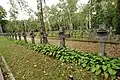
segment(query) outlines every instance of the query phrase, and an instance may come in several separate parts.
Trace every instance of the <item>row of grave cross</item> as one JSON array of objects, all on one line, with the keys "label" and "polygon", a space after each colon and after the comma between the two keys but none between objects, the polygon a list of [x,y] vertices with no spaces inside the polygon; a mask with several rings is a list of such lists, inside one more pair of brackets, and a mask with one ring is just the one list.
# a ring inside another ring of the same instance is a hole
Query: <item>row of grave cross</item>
[{"label": "row of grave cross", "polygon": [[[102,27],[100,27],[97,31],[98,38],[99,44],[99,55],[102,56],[104,55],[104,46],[105,44],[104,43],[107,38],[107,34],[108,34],[107,30],[106,30]],[[71,37],[70,34],[65,34],[65,27],[60,27],[58,34],[59,36],[60,42],[60,46],[66,47],[65,46],[65,38],[70,38]],[[22,34],[19,32],[10,33],[10,38],[15,38],[17,41],[17,35],[19,38],[19,40],[21,40],[21,36],[23,36],[25,42],[28,43],[26,37],[27,37],[27,33],[24,31],[23,30]],[[35,35],[33,29],[30,33],[32,43],[35,44],[35,40],[34,39]],[[44,37],[48,35],[44,35],[42,31],[40,34],[40,41],[42,44],[44,39],[42,38],[46,38]]]},{"label": "row of grave cross", "polygon": [[[70,34],[65,34],[65,28],[63,27],[61,27],[58,33],[60,41],[60,46],[66,47],[65,46],[65,38],[70,38]],[[21,40],[21,36],[23,36],[25,42],[28,43],[27,40],[26,36],[27,38],[27,34],[24,30],[22,33],[22,34],[19,32],[10,33],[10,38],[14,38],[13,39],[15,38],[17,41],[17,35],[19,39],[20,40]],[[34,45],[35,43],[34,37],[37,35],[35,35],[33,29],[30,33],[31,40]],[[40,40],[41,38],[40,43],[43,43],[43,38],[45,38],[44,34],[43,33],[42,31],[40,34]]]}]

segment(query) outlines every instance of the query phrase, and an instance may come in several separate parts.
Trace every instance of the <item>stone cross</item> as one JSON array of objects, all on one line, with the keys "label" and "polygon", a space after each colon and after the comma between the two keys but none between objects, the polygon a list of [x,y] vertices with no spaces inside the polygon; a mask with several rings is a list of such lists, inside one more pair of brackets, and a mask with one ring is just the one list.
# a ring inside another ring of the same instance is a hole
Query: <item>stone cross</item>
[{"label": "stone cross", "polygon": [[66,47],[65,46],[65,28],[64,27],[60,27],[59,34],[60,42],[60,46]]},{"label": "stone cross", "polygon": [[27,44],[28,43],[26,37],[27,35],[25,31],[23,31],[22,34],[23,38],[24,36],[24,40]]},{"label": "stone cross", "polygon": [[0,33],[3,33],[3,31],[0,23]]},{"label": "stone cross", "polygon": [[35,34],[34,36],[34,32],[33,29],[30,33],[32,43],[35,44],[35,39],[34,41]]},{"label": "stone cross", "polygon": [[19,31],[17,34],[19,38],[20,42],[21,40],[21,33]]},{"label": "stone cross", "polygon": [[11,36],[12,34],[12,39],[14,39],[14,33],[12,31]]},{"label": "stone cross", "polygon": [[17,32],[14,32],[15,40],[17,40]]},{"label": "stone cross", "polygon": [[40,33],[40,42],[42,45],[43,41],[43,37],[44,35],[42,31]]},{"label": "stone cross", "polygon": [[9,31],[9,39],[12,39],[12,35]]},{"label": "stone cross", "polygon": [[69,32],[69,34],[65,34],[65,27],[60,27],[59,34],[60,42],[60,46],[66,47],[65,46],[65,38],[70,38],[71,36]]},{"label": "stone cross", "polygon": [[105,41],[107,38],[107,32],[108,34],[107,30],[106,30],[102,27],[101,27],[97,30],[97,34],[99,42],[99,55],[102,56],[104,55],[105,51]]}]

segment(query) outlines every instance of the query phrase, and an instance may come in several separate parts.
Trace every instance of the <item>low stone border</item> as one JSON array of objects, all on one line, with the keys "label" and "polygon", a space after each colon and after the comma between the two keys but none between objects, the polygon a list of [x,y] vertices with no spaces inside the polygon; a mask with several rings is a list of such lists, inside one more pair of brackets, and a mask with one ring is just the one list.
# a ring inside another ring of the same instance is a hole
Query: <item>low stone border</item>
[{"label": "low stone border", "polygon": [[4,80],[4,79],[1,68],[0,69],[0,80]]},{"label": "low stone border", "polygon": [[[0,63],[1,62],[0,66],[1,64],[1,71],[4,77],[4,79],[2,80],[6,79],[4,80],[8,79],[11,80],[15,80],[15,79],[12,73],[11,74],[11,69],[10,71],[8,64],[7,66],[7,62],[6,62],[4,57],[2,55],[0,61],[1,59]],[[0,78],[0,80],[1,80],[1,79]]]}]

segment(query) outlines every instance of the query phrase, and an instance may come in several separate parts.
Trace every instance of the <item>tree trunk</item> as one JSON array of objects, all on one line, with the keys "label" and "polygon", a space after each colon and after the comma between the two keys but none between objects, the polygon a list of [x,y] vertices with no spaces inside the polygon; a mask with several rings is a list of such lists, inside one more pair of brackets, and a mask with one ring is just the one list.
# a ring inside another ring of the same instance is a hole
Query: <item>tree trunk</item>
[{"label": "tree trunk", "polygon": [[41,10],[40,19],[41,26],[41,30],[43,33],[43,43],[46,43],[44,44],[48,43],[47,36],[45,28],[45,26],[43,18],[43,13],[42,4],[42,0],[40,0],[40,9],[41,7],[40,12]]}]

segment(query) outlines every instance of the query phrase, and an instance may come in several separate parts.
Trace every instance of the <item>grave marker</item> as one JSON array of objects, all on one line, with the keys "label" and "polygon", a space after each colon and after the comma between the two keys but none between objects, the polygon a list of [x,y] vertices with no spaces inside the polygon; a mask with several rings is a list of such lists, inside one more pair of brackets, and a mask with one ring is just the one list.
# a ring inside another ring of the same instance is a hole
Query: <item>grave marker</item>
[{"label": "grave marker", "polygon": [[[99,40],[99,54],[100,56],[106,55],[104,54],[105,53],[105,40],[107,39],[107,33],[108,33],[106,29],[104,29],[105,28],[105,25],[102,25],[102,27],[101,27],[97,31],[98,40]],[[103,27],[104,26],[104,27]]]},{"label": "grave marker", "polygon": [[60,27],[59,34],[60,42],[60,46],[66,47],[65,46],[65,31],[64,27]]},{"label": "grave marker", "polygon": [[24,36],[24,40],[27,44],[28,43],[26,37],[27,35],[25,31],[23,31],[22,34],[23,38]]},{"label": "grave marker", "polygon": [[15,40],[17,40],[17,32],[14,32]]},{"label": "grave marker", "polygon": [[35,44],[35,40],[34,39],[35,35],[33,29],[30,33],[32,43]]},{"label": "grave marker", "polygon": [[19,38],[20,42],[21,40],[21,33],[19,31],[17,34]]}]

